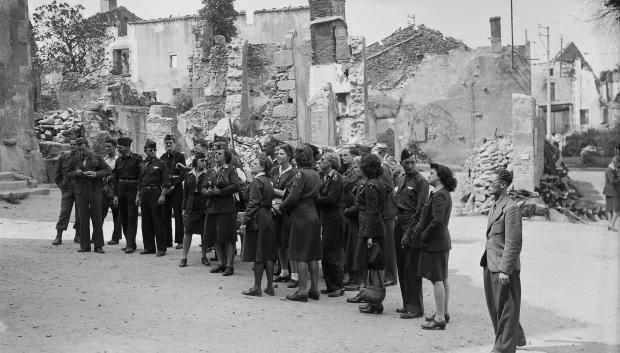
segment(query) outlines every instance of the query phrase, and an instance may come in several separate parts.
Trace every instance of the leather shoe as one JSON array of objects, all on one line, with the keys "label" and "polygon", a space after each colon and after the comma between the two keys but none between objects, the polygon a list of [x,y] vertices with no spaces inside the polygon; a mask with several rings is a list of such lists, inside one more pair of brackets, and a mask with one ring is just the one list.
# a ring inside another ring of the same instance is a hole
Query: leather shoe
[{"label": "leather shoe", "polygon": [[297,288],[299,285],[298,281],[294,280],[291,280],[288,286],[286,287],[289,288]]},{"label": "leather shoe", "polygon": [[210,273],[217,273],[222,272],[224,271],[226,267],[222,265],[219,265],[215,267],[210,270]]},{"label": "leather shoe", "polygon": [[267,295],[271,296],[275,296],[275,292],[274,288],[265,288],[264,291]]},{"label": "leather shoe", "polygon": [[384,309],[383,305],[381,303],[377,304],[370,304],[364,307],[360,307],[359,310],[361,313],[374,314],[382,314]]},{"label": "leather shoe", "polygon": [[201,261],[204,266],[210,266],[211,264],[207,258],[208,257],[203,257],[202,256]]},{"label": "leather shoe", "polygon": [[260,297],[262,296],[262,293],[260,288],[255,288],[253,287],[249,289],[242,292],[241,294],[249,296],[253,296]]},{"label": "leather shoe", "polygon": [[318,292],[315,290],[310,290],[307,295],[308,297],[309,298],[315,300],[319,300],[320,296],[319,292]]},{"label": "leather shoe", "polygon": [[89,252],[92,250],[89,248],[82,248],[77,251],[77,252],[81,253],[84,252]]},{"label": "leather shoe", "polygon": [[408,312],[406,311],[408,310],[404,307],[400,307],[402,308],[397,308],[395,311],[400,314]]},{"label": "leather shoe", "polygon": [[421,325],[422,329],[429,330],[445,330],[446,325],[446,321],[439,322],[437,321],[433,318],[431,321],[427,321],[427,322]]},{"label": "leather shoe", "polygon": [[350,285],[346,285],[344,288],[345,291],[359,291],[360,289],[360,284],[348,284]]},{"label": "leather shoe", "polygon": [[357,295],[351,298],[347,298],[347,302],[350,303],[364,303],[364,301],[361,297],[360,294],[357,294]]},{"label": "leather shoe", "polygon": [[55,246],[62,244],[62,238],[58,237],[56,237],[53,242],[52,245],[57,245]]},{"label": "leather shoe", "polygon": [[339,297],[343,295],[344,295],[344,289],[337,289],[327,294],[328,297]]},{"label": "leather shoe", "polygon": [[308,300],[308,294],[306,293],[302,293],[298,291],[291,295],[287,295],[286,298],[287,300],[303,302],[307,302]]},{"label": "leather shoe", "polygon": [[[434,312],[425,317],[426,322],[427,321],[431,321],[434,320],[435,314]],[[446,324],[447,323],[449,323],[450,319],[450,314],[446,313],[444,316]]]},{"label": "leather shoe", "polygon": [[166,255],[166,252],[164,251],[159,251],[158,253],[157,251],[156,257],[162,257]]},{"label": "leather shoe", "polygon": [[184,258],[182,260],[181,258],[179,265],[177,266],[182,267],[186,267],[187,265],[187,260],[188,259]]},{"label": "leather shoe", "polygon": [[417,312],[405,312],[400,315],[401,320],[402,319],[410,319],[421,318],[423,315],[423,313]]},{"label": "leather shoe", "polygon": [[140,252],[141,255],[150,254],[154,254],[157,252],[153,251],[150,251],[144,250]]},{"label": "leather shoe", "polygon": [[177,249],[183,249],[183,243],[178,243],[176,247],[174,248]]},{"label": "leather shoe", "polygon": [[102,249],[104,248],[96,247],[94,249],[95,254],[96,253],[104,254],[106,252]]},{"label": "leather shoe", "polygon": [[234,274],[234,267],[225,267],[225,269],[222,275],[223,276],[230,276]]},{"label": "leather shoe", "polygon": [[115,245],[119,244],[119,241],[117,240],[111,240],[106,244],[111,245]]},{"label": "leather shoe", "polygon": [[126,254],[130,254],[134,252],[136,250],[132,248],[125,248],[125,250],[124,250]]}]

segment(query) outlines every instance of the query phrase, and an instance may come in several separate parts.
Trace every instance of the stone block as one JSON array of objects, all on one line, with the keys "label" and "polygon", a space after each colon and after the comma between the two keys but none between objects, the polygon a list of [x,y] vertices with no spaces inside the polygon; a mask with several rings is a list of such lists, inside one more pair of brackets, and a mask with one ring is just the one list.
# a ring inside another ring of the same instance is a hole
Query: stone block
[{"label": "stone block", "polygon": [[280,67],[291,66],[293,65],[293,59],[292,50],[279,50],[281,51],[276,51],[274,54],[274,59],[276,67]]},{"label": "stone block", "polygon": [[289,91],[295,89],[295,80],[282,80],[277,82],[277,86],[279,90]]},{"label": "stone block", "polygon": [[273,113],[272,114],[274,118],[294,118],[297,116],[296,105],[291,103],[285,103],[287,104],[282,104],[274,107],[273,109]]}]

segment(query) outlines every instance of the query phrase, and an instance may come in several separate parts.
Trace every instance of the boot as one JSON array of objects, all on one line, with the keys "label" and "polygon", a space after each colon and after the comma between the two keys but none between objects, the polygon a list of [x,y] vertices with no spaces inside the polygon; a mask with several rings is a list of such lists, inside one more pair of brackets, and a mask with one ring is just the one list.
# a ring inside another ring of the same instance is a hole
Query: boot
[{"label": "boot", "polygon": [[56,236],[56,237],[52,244],[53,245],[57,246],[58,245],[62,244],[62,237],[60,236]]}]

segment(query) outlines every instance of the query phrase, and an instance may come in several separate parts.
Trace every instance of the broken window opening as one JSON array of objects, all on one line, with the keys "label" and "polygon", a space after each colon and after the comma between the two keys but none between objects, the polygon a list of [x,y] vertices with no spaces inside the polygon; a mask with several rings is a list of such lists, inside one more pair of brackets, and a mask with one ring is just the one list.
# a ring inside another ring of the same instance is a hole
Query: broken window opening
[{"label": "broken window opening", "polygon": [[172,93],[173,96],[176,96],[181,93],[181,88],[173,88]]},{"label": "broken window opening", "polygon": [[337,93],[335,94],[336,98],[337,117],[344,117],[349,116],[349,115],[350,93]]},{"label": "broken window opening", "polygon": [[175,54],[171,54],[169,57],[169,66],[170,68],[174,68],[178,67],[178,56]]},{"label": "broken window opening", "polygon": [[129,49],[114,49],[113,52],[113,63],[111,73],[115,75],[127,76],[131,75],[130,71],[129,60],[130,53]]}]

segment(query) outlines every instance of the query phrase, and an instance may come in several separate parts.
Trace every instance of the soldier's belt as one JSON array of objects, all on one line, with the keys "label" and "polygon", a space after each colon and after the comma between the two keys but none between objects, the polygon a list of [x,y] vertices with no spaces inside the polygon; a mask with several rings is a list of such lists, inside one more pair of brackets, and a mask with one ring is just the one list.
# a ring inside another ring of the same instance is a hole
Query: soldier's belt
[{"label": "soldier's belt", "polygon": [[126,183],[137,183],[138,181],[138,179],[129,179],[119,178],[119,182]]},{"label": "soldier's belt", "polygon": [[143,186],[142,185],[141,190],[152,190],[161,189],[161,186]]}]

